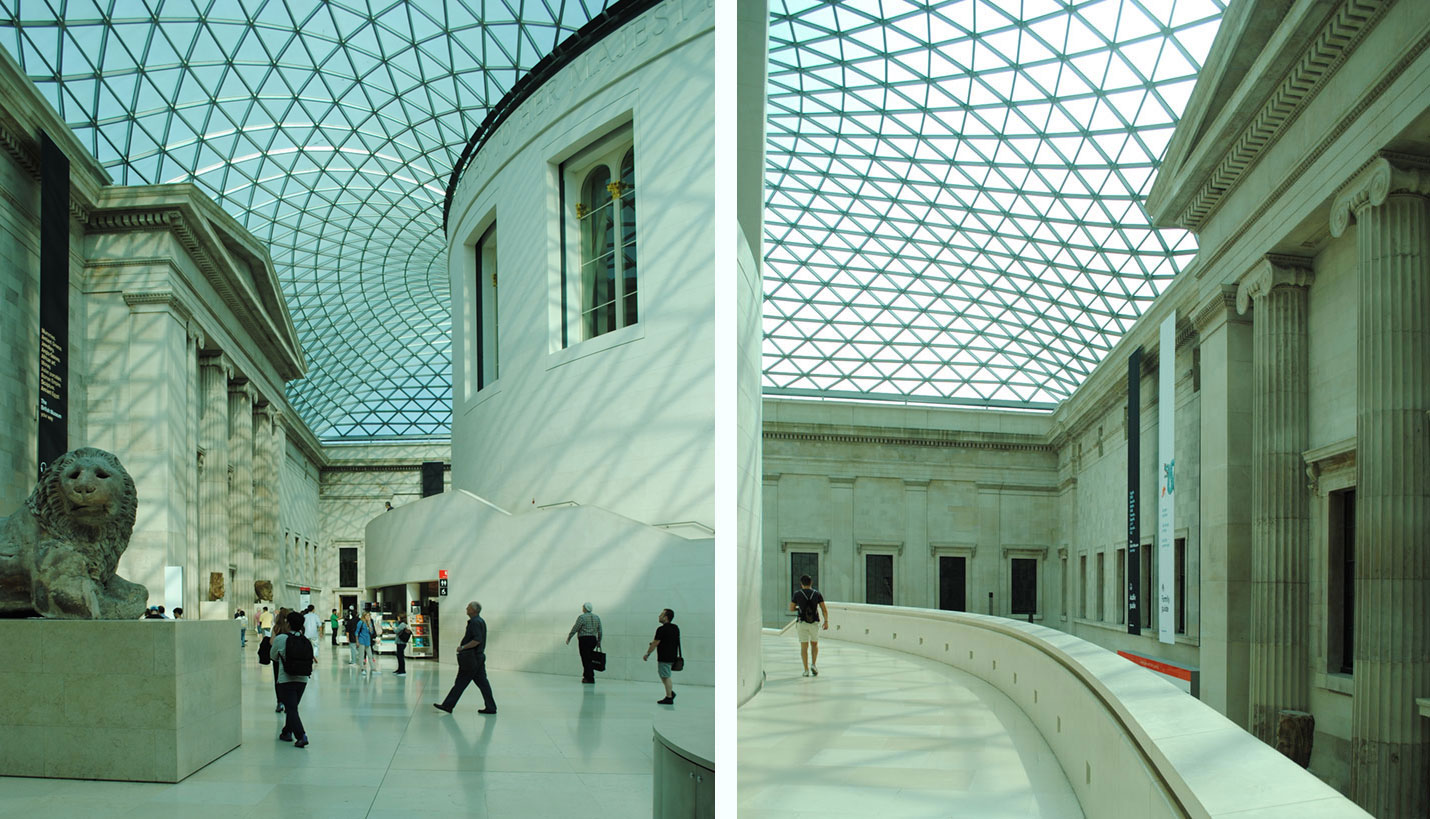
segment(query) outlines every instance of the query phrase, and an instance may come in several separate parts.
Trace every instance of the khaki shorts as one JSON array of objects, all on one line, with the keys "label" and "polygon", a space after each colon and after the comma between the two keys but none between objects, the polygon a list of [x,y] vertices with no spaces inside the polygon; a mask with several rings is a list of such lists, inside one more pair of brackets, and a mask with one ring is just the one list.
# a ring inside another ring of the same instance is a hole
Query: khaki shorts
[{"label": "khaki shorts", "polygon": [[821,626],[820,622],[809,623],[801,621],[796,621],[796,629],[799,642],[803,643],[818,642],[818,637]]}]

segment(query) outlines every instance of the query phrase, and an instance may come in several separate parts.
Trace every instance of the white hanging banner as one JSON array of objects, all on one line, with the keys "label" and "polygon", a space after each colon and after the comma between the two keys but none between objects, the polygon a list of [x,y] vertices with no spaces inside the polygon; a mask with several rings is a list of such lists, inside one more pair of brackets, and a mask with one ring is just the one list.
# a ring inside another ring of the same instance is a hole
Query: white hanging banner
[{"label": "white hanging banner", "polygon": [[1158,457],[1160,466],[1158,476],[1157,574],[1158,634],[1159,643],[1175,644],[1175,616],[1176,606],[1174,528],[1175,510],[1175,364],[1176,316],[1174,312],[1160,324],[1160,347],[1158,355]]}]

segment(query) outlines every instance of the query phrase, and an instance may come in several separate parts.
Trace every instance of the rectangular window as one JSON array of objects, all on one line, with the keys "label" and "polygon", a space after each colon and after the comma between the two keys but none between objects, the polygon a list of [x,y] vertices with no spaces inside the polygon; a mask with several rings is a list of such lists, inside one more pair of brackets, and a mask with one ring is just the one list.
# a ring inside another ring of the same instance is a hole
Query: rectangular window
[{"label": "rectangular window", "polygon": [[1015,615],[1037,614],[1037,560],[1032,558],[1012,558],[1010,569],[1011,586],[1010,591],[1011,613]]},{"label": "rectangular window", "polygon": [[1060,561],[1061,569],[1062,590],[1061,615],[1066,618],[1069,608],[1069,603],[1068,598],[1070,591],[1068,561],[1066,557],[1062,557]]},{"label": "rectangular window", "polygon": [[1097,591],[1096,604],[1096,620],[1105,621],[1105,602],[1106,598],[1105,587],[1106,580],[1105,563],[1105,553],[1100,551],[1096,555],[1096,587]]},{"label": "rectangular window", "polygon": [[813,588],[819,589],[819,580],[818,571],[819,557],[818,553],[806,552],[790,552],[791,565],[791,578],[790,597],[800,588],[800,578],[806,575],[811,578]]},{"label": "rectangular window", "polygon": [[1115,553],[1115,592],[1118,602],[1116,614],[1116,623],[1125,624],[1127,606],[1126,571],[1126,548],[1118,548]]},{"label": "rectangular window", "polygon": [[357,549],[344,547],[339,549],[340,565],[340,586],[344,588],[356,588],[358,584],[358,572]]},{"label": "rectangular window", "polygon": [[1175,538],[1174,543],[1174,569],[1175,573],[1174,588],[1176,605],[1175,612],[1175,634],[1186,634],[1186,615],[1187,611],[1186,588],[1186,543],[1185,538]]},{"label": "rectangular window", "polygon": [[1079,616],[1084,619],[1088,617],[1087,592],[1087,555],[1083,554],[1079,556],[1079,567],[1080,571],[1079,580],[1079,589],[1080,599]]},{"label": "rectangular window", "polygon": [[939,557],[939,608],[943,610],[956,611],[966,611],[966,558],[962,556],[952,556],[944,555]]},{"label": "rectangular window", "polygon": [[496,229],[494,224],[483,235],[475,247],[476,275],[474,284],[476,324],[475,338],[476,342],[475,358],[476,386],[479,391],[499,378],[498,336],[498,293]]},{"label": "rectangular window", "polygon": [[639,322],[636,189],[632,128],[627,126],[603,138],[562,165],[563,201],[572,203],[565,244],[570,254],[565,269],[576,270],[575,303],[579,305],[579,340],[589,339]]},{"label": "rectangular window", "polygon": [[1157,607],[1156,603],[1158,596],[1155,580],[1156,575],[1154,568],[1157,558],[1156,551],[1152,543],[1142,543],[1139,549],[1139,571],[1141,587],[1140,599],[1144,604],[1140,607],[1141,627],[1145,629],[1151,629],[1155,627],[1155,611]]},{"label": "rectangular window", "polygon": [[865,578],[866,584],[865,602],[870,604],[893,605],[893,554],[865,554]]},{"label": "rectangular window", "polygon": [[1349,674],[1353,673],[1354,641],[1355,541],[1355,489],[1331,492],[1328,496],[1329,514],[1327,627],[1328,649],[1328,668],[1331,672]]}]

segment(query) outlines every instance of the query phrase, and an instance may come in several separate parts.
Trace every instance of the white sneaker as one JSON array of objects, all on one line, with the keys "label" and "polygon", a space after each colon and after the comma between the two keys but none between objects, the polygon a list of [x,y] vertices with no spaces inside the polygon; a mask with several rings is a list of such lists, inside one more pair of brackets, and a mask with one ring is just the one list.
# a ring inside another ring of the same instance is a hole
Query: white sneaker
[{"label": "white sneaker", "polygon": [[808,668],[804,669],[802,675],[803,677],[807,677],[811,676],[810,671]]},{"label": "white sneaker", "polygon": [[817,676],[819,672],[818,673],[817,667],[811,666],[811,673],[815,676]]}]

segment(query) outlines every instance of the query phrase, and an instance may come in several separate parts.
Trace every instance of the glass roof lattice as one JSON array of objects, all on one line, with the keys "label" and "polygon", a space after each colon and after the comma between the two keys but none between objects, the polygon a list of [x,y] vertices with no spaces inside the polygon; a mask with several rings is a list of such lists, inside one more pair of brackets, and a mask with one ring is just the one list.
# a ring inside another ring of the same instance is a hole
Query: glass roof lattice
[{"label": "glass roof lattice", "polygon": [[1224,0],[961,0],[954,2],[772,0],[765,221],[764,392],[774,394],[1048,409],[1070,395],[1197,250],[1190,233],[1151,227],[1142,203],[1220,23]]},{"label": "glass roof lattice", "polygon": [[491,107],[536,63],[608,5],[607,0],[416,0],[373,3],[307,0],[52,0],[45,2],[0,1],[0,40],[118,185],[193,182],[268,246],[309,365],[308,377],[288,385],[288,400],[322,440],[447,437],[451,421],[450,298],[442,220],[445,185],[463,147]]},{"label": "glass roof lattice", "polygon": [[[766,229],[765,389],[766,393],[1046,408],[1068,395],[1196,251],[1189,234],[1151,228],[1141,203],[1220,21],[1225,0],[964,0],[942,3],[771,0]],[[446,437],[451,421],[450,299],[441,221],[445,182],[464,145],[494,103],[544,56],[610,4],[611,0],[395,0],[384,3],[251,0],[221,4],[200,0],[0,0],[0,40],[118,184],[194,182],[269,247],[310,367],[307,378],[289,385],[288,399],[322,440]]]}]

